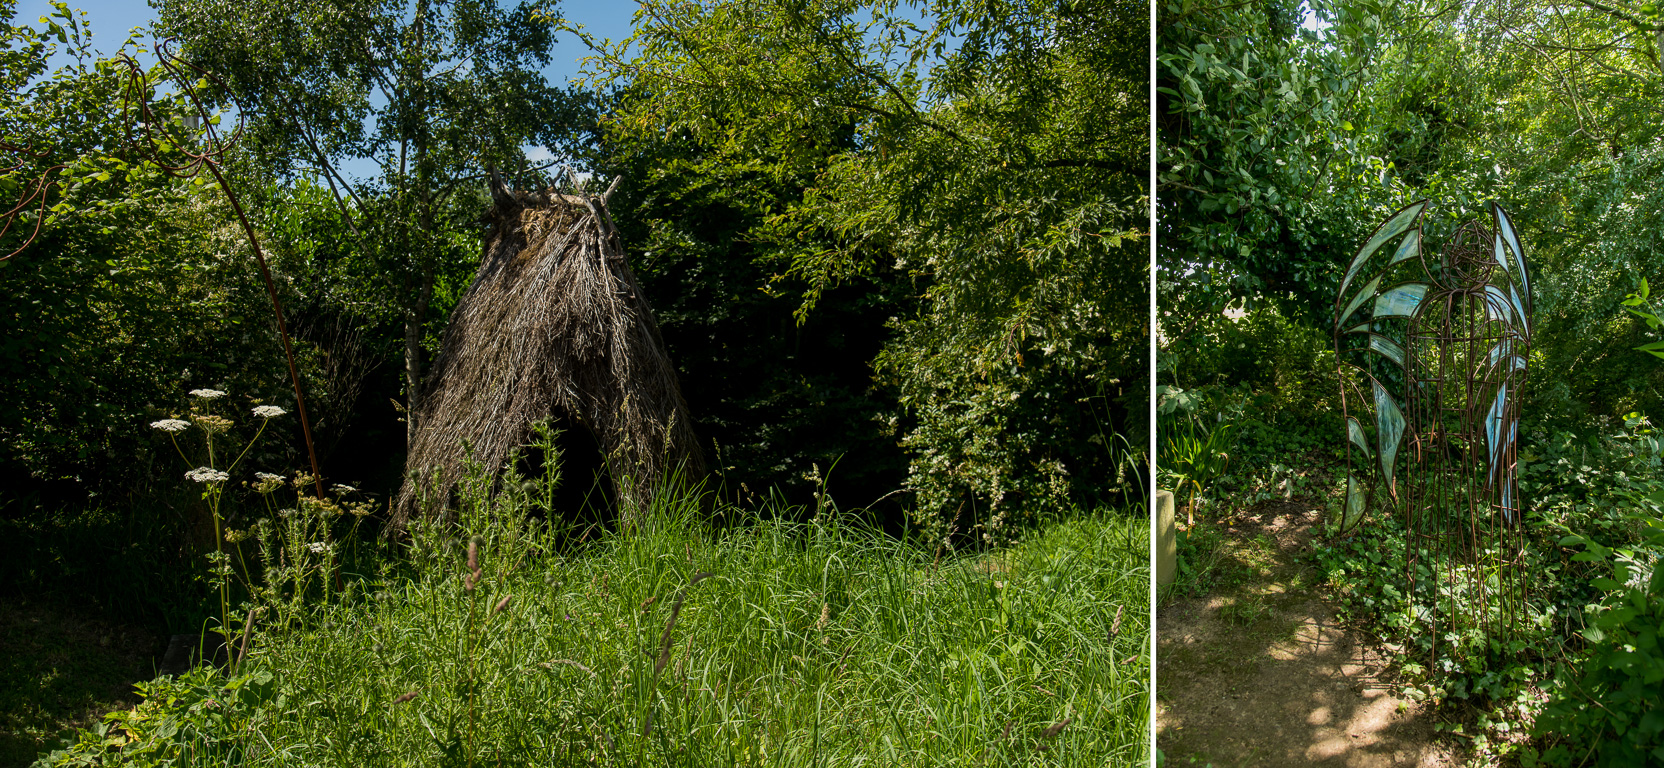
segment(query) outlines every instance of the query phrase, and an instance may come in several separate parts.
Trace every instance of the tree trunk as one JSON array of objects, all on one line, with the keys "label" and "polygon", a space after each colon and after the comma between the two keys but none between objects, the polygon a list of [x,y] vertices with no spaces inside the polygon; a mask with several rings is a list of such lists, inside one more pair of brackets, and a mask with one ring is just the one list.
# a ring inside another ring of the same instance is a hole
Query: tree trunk
[{"label": "tree trunk", "polygon": [[[430,303],[435,276],[436,256],[428,240],[433,230],[427,162],[428,145],[425,120],[418,120],[414,135],[401,142],[401,177],[404,172],[404,147],[413,144],[415,151],[416,192],[418,199],[418,230],[412,240],[420,243],[415,255],[421,262],[421,285],[418,295],[407,309],[405,325],[405,351],[407,398],[407,446],[414,443],[418,422],[422,377],[421,344],[425,315]],[[428,8],[428,0],[420,0],[413,21],[413,52],[407,55],[405,76],[413,102],[413,110],[418,116],[425,117],[425,19]]]},{"label": "tree trunk", "polygon": [[417,299],[406,312],[405,331],[405,351],[407,402],[407,444],[414,439],[417,420],[422,373],[421,344],[425,314],[431,299],[434,277],[434,271],[431,258],[424,267],[422,288]]}]

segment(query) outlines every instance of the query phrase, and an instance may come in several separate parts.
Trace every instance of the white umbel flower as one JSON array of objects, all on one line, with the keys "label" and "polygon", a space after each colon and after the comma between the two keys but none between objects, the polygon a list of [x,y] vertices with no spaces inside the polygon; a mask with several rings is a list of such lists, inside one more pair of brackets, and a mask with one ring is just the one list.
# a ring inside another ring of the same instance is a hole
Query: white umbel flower
[{"label": "white umbel flower", "polygon": [[225,392],[218,390],[203,388],[205,389],[196,389],[189,392],[191,396],[209,400],[217,399],[225,396]]},{"label": "white umbel flower", "polygon": [[209,467],[200,467],[186,472],[186,477],[193,481],[201,483],[214,483],[225,482],[229,477],[226,472]]},{"label": "white umbel flower", "polygon": [[308,548],[313,554],[322,555],[326,553],[330,549],[329,544],[322,542],[309,543]]},{"label": "white umbel flower", "polygon": [[173,433],[182,431],[189,427],[189,423],[183,420],[170,418],[153,422],[149,425],[153,428],[167,432]]},{"label": "white umbel flower", "polygon": [[266,405],[258,406],[253,409],[253,415],[259,418],[268,419],[284,415],[288,412],[278,406]]}]

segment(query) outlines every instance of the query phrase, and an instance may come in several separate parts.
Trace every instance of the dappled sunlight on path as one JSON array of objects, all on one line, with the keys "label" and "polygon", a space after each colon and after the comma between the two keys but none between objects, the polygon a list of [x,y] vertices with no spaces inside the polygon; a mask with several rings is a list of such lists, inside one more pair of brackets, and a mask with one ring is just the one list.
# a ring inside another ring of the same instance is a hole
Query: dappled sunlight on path
[{"label": "dappled sunlight on path", "polygon": [[1311,586],[1317,576],[1295,558],[1309,547],[1310,527],[1320,512],[1301,503],[1272,503],[1255,508],[1254,515],[1228,530],[1219,567],[1229,575],[1209,596],[1171,600],[1158,610],[1158,743],[1170,765],[1257,766],[1329,765],[1365,768],[1454,766],[1460,763],[1452,746],[1441,742],[1417,703],[1397,697],[1388,651],[1368,645],[1336,622],[1333,613]]}]

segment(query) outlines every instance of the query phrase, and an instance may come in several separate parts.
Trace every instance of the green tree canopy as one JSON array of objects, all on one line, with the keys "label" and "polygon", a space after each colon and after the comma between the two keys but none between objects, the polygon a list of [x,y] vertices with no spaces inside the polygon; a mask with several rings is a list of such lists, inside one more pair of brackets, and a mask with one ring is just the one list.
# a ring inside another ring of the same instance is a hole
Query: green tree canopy
[{"label": "green tree canopy", "polygon": [[[233,4],[211,0],[164,0],[158,3],[158,32],[184,41],[183,55],[222,80],[222,97],[248,123],[248,145],[259,167],[281,178],[314,177],[332,192],[351,234],[356,275],[363,277],[363,298],[402,313],[404,326],[405,388],[414,414],[436,284],[465,283],[477,258],[469,232],[477,216],[487,167],[526,170],[528,145],[556,145],[569,129],[572,101],[540,75],[555,41],[551,27],[537,17],[539,7],[526,2],[507,9],[494,2],[384,1],[300,4],[271,1]],[[348,163],[367,161],[377,170],[366,179],[345,170]]]},{"label": "green tree canopy", "polygon": [[909,482],[927,520],[998,528],[1009,519],[1115,483],[1090,409],[1121,382],[1141,381],[1145,328],[1144,170],[1147,166],[1147,18],[1135,3],[830,3],[782,2],[644,3],[632,38],[599,48],[590,70],[599,84],[629,89],[607,123],[617,142],[679,135],[709,148],[699,160],[703,168],[731,167],[804,184],[802,196],[754,200],[766,220],[748,235],[767,245],[778,289],[797,279],[803,287],[800,315],[811,316],[830,290],[851,280],[889,273],[915,287],[920,308],[891,322],[894,335],[875,362],[876,372],[896,388],[907,415],[904,441],[912,456]]}]

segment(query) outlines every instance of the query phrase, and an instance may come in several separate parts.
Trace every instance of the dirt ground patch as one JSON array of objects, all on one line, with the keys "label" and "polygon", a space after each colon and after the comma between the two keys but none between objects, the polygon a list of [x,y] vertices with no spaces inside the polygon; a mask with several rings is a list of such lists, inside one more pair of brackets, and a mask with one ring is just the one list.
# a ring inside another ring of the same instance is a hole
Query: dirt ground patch
[{"label": "dirt ground patch", "polygon": [[1319,576],[1297,556],[1309,549],[1313,526],[1322,508],[1297,501],[1264,503],[1225,525],[1214,565],[1222,575],[1208,595],[1170,599],[1158,607],[1158,744],[1170,766],[1290,766],[1327,765],[1360,768],[1459,766],[1458,749],[1440,739],[1418,703],[1397,697],[1390,650],[1371,645],[1337,623],[1333,611],[1314,587]]}]

